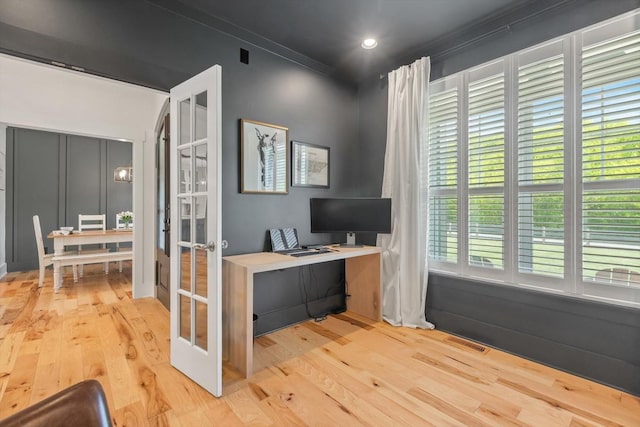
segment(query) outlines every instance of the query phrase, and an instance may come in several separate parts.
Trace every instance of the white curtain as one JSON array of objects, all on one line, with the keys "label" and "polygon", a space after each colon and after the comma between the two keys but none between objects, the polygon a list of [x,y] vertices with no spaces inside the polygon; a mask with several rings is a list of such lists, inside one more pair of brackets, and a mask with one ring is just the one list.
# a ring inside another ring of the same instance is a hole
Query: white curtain
[{"label": "white curtain", "polygon": [[430,61],[427,57],[388,73],[388,103],[387,136],[382,193],[383,198],[392,197],[392,234],[379,234],[377,243],[382,249],[383,279],[383,318],[392,325],[431,329],[435,326],[425,319],[427,284],[427,203],[426,184],[422,178],[421,163],[426,168],[427,154],[423,140],[427,134],[428,87],[430,72]]}]

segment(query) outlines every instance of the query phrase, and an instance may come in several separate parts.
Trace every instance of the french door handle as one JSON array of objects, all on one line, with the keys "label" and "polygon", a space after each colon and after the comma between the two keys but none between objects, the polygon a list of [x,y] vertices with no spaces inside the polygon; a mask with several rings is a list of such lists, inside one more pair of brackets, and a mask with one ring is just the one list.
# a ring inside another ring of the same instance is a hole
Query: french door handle
[{"label": "french door handle", "polygon": [[207,250],[211,252],[214,252],[216,248],[215,242],[211,241],[207,243],[209,244],[201,244],[197,243],[192,245],[192,247],[196,249]]}]

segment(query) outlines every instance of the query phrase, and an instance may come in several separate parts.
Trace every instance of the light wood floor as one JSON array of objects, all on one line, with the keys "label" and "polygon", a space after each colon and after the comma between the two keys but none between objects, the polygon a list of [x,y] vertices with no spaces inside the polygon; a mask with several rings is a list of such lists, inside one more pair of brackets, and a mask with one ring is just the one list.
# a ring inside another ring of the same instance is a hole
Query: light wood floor
[{"label": "light wood floor", "polygon": [[0,285],[0,419],[81,380],[96,377],[104,386],[115,426],[159,425],[210,426],[254,425],[397,426],[492,426],[496,425],[567,426],[640,426],[640,399],[622,392],[436,331],[418,331],[369,322],[351,315],[333,316],[321,323],[307,322],[256,339],[257,374],[249,380],[239,380],[233,372],[225,371],[223,399],[212,397],[169,365],[169,314],[156,299],[131,300],[130,269],[122,274],[113,271],[106,277],[98,266],[86,269],[85,277],[75,286],[69,279],[59,294],[53,294],[50,271],[44,288],[37,289],[37,271],[7,275]]}]

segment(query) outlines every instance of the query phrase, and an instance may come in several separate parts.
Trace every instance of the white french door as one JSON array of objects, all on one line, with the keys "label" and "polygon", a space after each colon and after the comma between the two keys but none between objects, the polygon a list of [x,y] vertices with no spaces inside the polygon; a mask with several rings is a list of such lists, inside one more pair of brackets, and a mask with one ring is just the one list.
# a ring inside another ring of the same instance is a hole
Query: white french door
[{"label": "white french door", "polygon": [[221,67],[216,65],[173,88],[170,93],[171,207],[171,311],[171,364],[205,389],[216,396],[220,396],[222,391],[221,318],[221,212],[220,160],[221,150]]}]

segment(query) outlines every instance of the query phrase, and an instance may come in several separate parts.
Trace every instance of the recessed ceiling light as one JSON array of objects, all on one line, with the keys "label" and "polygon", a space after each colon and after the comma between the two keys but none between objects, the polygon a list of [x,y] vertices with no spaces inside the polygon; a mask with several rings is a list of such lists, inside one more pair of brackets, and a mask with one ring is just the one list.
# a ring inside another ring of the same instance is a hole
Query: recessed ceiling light
[{"label": "recessed ceiling light", "polygon": [[364,40],[361,45],[363,49],[372,49],[376,47],[378,43],[377,42],[375,39],[371,38],[368,38]]}]

